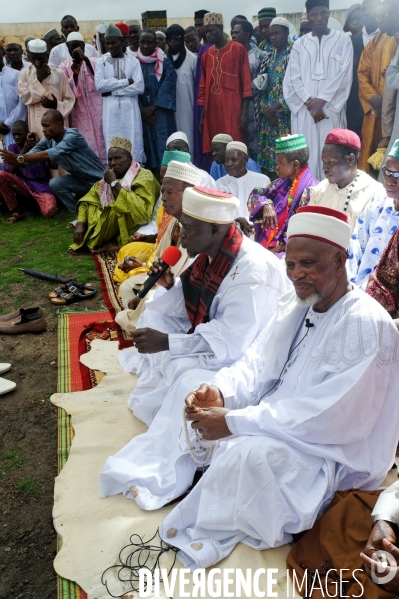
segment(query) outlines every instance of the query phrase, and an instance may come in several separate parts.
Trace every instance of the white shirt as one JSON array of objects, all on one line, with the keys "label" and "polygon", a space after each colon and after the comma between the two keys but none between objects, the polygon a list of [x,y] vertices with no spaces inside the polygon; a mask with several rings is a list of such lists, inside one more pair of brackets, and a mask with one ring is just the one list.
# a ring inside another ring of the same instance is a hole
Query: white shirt
[{"label": "white shirt", "polygon": [[[48,65],[58,68],[61,63],[67,60],[71,57],[66,43],[63,43],[56,46],[51,50],[49,58]],[[84,52],[87,57],[98,57],[98,53],[94,46],[89,44],[85,44],[85,52]]]},{"label": "white shirt", "polygon": [[237,178],[227,175],[221,178],[216,181],[216,188],[224,192],[231,193],[240,200],[240,205],[238,210],[237,217],[241,217],[249,219],[248,200],[251,193],[255,187],[264,188],[268,187],[270,183],[270,179],[265,175],[251,171],[248,171],[244,176]]},{"label": "white shirt", "polygon": [[362,36],[364,48],[376,35],[378,35],[380,32],[379,28],[378,28],[373,32],[369,34],[366,30],[365,25],[362,30]]}]

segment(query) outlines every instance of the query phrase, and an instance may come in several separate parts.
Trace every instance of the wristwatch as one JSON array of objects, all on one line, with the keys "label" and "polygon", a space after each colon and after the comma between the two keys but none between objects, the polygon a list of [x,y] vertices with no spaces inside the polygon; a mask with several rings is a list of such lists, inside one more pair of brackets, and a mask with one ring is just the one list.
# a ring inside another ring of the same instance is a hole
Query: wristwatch
[{"label": "wristwatch", "polygon": [[17,158],[17,162],[20,164],[24,164],[25,160],[24,159],[24,155],[18,155]]},{"label": "wristwatch", "polygon": [[110,185],[111,188],[114,188],[118,182],[116,179],[115,181],[111,182]]}]

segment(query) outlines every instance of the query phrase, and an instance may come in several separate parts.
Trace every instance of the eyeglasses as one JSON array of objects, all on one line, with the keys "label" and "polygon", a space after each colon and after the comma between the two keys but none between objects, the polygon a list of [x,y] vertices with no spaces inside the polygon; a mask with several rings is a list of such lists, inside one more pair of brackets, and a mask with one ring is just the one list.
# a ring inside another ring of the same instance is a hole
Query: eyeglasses
[{"label": "eyeglasses", "polygon": [[396,180],[398,181],[399,179],[399,171],[391,171],[384,166],[382,168],[383,175],[387,178],[391,178],[392,177]]}]

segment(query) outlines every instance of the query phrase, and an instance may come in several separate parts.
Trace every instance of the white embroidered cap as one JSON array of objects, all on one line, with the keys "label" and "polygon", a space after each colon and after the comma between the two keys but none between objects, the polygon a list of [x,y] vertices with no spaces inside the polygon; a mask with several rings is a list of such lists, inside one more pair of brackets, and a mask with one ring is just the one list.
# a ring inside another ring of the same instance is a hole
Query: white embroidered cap
[{"label": "white embroidered cap", "polygon": [[243,152],[247,155],[248,155],[248,151],[247,147],[244,143],[237,141],[232,141],[227,144],[226,148],[226,152],[230,150],[238,150]]},{"label": "white embroidered cap", "polygon": [[290,218],[287,231],[288,240],[295,237],[302,237],[315,239],[335,246],[344,251],[348,250],[351,236],[351,229],[348,223],[348,218],[345,213],[332,209],[320,206],[305,206],[299,208],[294,216]]},{"label": "white embroidered cap", "polygon": [[172,160],[168,165],[164,178],[168,178],[167,177],[178,180],[188,183],[192,185],[199,185],[202,177],[200,171],[193,167],[188,164]]},{"label": "white embroidered cap", "polygon": [[184,132],[180,131],[177,132],[170,135],[166,142],[166,147],[173,141],[177,140],[181,140],[184,141],[189,145],[188,139],[186,134]]},{"label": "white embroidered cap", "polygon": [[37,38],[38,39],[34,39],[29,42],[28,43],[28,48],[29,52],[34,53],[43,53],[47,52],[47,45],[45,41]]},{"label": "white embroidered cap", "polygon": [[67,39],[67,43],[73,41],[79,41],[84,42],[84,38],[81,33],[77,32],[72,32],[68,35]]},{"label": "white embroidered cap", "polygon": [[199,220],[211,223],[220,224],[229,224],[234,222],[240,203],[239,199],[231,194],[225,193],[218,190],[196,186],[187,188],[183,193],[182,212],[187,215]]}]

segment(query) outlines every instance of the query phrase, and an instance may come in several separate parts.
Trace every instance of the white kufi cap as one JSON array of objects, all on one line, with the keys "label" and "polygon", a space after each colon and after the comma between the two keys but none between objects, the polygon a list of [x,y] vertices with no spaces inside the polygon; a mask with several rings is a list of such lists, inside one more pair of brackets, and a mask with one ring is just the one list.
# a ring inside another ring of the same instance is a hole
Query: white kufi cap
[{"label": "white kufi cap", "polygon": [[81,33],[77,32],[72,32],[68,35],[67,39],[67,43],[73,41],[79,41],[84,42],[84,38]]},{"label": "white kufi cap", "polygon": [[287,231],[288,240],[294,237],[302,237],[315,239],[335,246],[344,251],[348,250],[351,236],[351,229],[348,223],[348,218],[345,213],[332,209],[320,206],[306,206],[298,208],[295,215],[290,218]]},{"label": "white kufi cap", "polygon": [[236,150],[241,151],[247,155],[248,155],[248,151],[247,147],[244,143],[237,141],[233,141],[228,143],[226,147],[226,151],[231,150]]},{"label": "white kufi cap", "polygon": [[36,53],[42,53],[47,52],[47,45],[45,41],[37,38],[28,42],[28,48],[29,52]]},{"label": "white kufi cap", "polygon": [[195,186],[187,188],[183,193],[182,212],[187,215],[198,220],[218,224],[231,224],[235,220],[240,203],[239,199],[231,194],[225,193],[218,190]]},{"label": "white kufi cap", "polygon": [[200,185],[202,176],[200,171],[193,167],[188,164],[172,160],[168,165],[164,177],[168,177],[194,185]]},{"label": "white kufi cap", "polygon": [[182,140],[186,142],[189,146],[189,144],[187,136],[184,132],[180,131],[179,131],[175,133],[174,133],[168,137],[167,141],[166,142],[166,147],[173,141],[178,140]]},{"label": "white kufi cap", "polygon": [[212,142],[216,142],[221,143],[228,144],[231,142],[233,142],[233,138],[230,135],[221,133],[216,135],[215,135],[212,140]]}]

